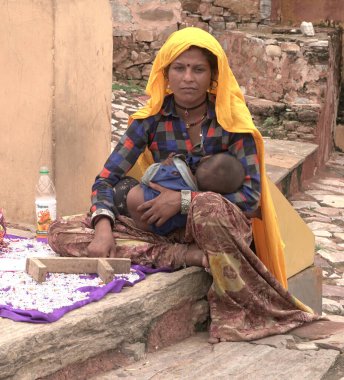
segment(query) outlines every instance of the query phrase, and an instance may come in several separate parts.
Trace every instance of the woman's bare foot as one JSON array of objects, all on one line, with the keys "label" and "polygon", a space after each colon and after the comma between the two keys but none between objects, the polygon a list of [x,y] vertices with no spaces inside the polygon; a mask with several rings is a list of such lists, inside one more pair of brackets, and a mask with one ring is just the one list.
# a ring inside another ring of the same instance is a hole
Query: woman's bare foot
[{"label": "woman's bare foot", "polygon": [[208,260],[206,256],[202,250],[198,248],[196,244],[190,244],[187,251],[185,259],[185,264],[188,266],[197,266],[207,268],[209,268],[209,264]]}]

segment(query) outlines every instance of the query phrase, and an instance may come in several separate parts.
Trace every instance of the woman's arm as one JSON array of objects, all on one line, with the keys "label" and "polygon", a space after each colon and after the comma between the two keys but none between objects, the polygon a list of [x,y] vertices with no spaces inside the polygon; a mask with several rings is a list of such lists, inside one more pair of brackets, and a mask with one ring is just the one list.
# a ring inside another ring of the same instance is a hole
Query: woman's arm
[{"label": "woman's arm", "polygon": [[92,223],[95,229],[95,234],[94,238],[87,248],[89,257],[115,257],[116,253],[115,241],[112,235],[112,228],[114,224],[116,211],[114,204],[113,188],[124,175],[129,171],[145,148],[148,142],[148,133],[150,125],[147,119],[142,121],[135,120],[129,127],[106,162],[102,172],[98,175],[92,188],[92,205],[91,209],[92,215]]},{"label": "woman's arm", "polygon": [[136,162],[139,156],[144,150],[148,142],[148,136],[150,125],[150,119],[144,120],[135,120],[128,128],[126,132],[118,143],[106,162],[102,171],[96,178],[92,188],[92,194],[91,198],[92,204],[91,210],[92,214],[92,221],[99,220],[99,216],[103,215],[110,219],[113,224],[115,217],[115,211],[113,193],[113,188],[126,174]]}]

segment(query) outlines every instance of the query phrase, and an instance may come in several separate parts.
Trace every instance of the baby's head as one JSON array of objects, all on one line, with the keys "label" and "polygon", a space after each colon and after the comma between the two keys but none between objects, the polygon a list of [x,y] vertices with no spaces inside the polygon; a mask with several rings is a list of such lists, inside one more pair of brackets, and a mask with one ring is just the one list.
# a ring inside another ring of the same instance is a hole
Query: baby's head
[{"label": "baby's head", "polygon": [[198,166],[195,175],[199,191],[210,191],[222,194],[232,193],[238,190],[242,185],[245,178],[245,171],[243,166],[238,159],[226,153],[220,153],[218,154],[204,157],[200,162]]}]

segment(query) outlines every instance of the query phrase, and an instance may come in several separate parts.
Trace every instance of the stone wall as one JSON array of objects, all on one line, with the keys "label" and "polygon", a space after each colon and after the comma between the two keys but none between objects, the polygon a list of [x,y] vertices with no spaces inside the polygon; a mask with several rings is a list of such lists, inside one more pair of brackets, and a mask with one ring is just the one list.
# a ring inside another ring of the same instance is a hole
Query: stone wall
[{"label": "stone wall", "polygon": [[244,26],[252,29],[263,28],[269,21],[271,10],[271,0],[164,0],[142,0],[135,2],[128,0],[110,0],[113,12],[114,66],[114,77],[117,81],[121,79],[139,81],[144,81],[148,79],[152,61],[162,44],[172,32],[186,26],[197,26],[212,33],[236,29]]},{"label": "stone wall", "polygon": [[340,85],[340,63],[341,45],[340,32],[334,29],[317,31],[315,38],[308,38],[284,28],[281,35],[276,28],[269,33],[238,31],[234,31],[218,34],[217,37],[227,53],[231,67],[245,95],[255,123],[264,135],[281,139],[309,141],[319,144],[319,153],[320,161],[326,161],[332,148],[333,140],[332,135],[335,127]]},{"label": "stone wall", "polygon": [[123,79],[128,79],[138,81],[147,80],[151,67],[152,62],[158,50],[169,35],[174,31],[178,29],[181,19],[182,8],[179,0],[168,0],[168,7],[165,0],[141,0],[137,1],[125,0],[110,0],[112,8],[113,22],[113,35],[114,49],[113,64],[114,78],[118,80]]}]

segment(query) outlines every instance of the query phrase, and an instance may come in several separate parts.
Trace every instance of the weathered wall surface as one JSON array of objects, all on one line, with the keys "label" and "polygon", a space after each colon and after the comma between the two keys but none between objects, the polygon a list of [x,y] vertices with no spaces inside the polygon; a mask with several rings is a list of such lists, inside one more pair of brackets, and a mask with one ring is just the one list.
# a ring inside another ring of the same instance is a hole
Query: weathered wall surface
[{"label": "weathered wall surface", "polygon": [[1,181],[0,192],[0,207],[3,207],[8,218],[20,217],[22,221],[33,221],[34,211],[34,188],[38,176],[39,166],[44,164],[52,168],[53,156],[52,146],[53,88],[53,43],[54,29],[52,21],[53,15],[52,2],[45,2],[45,7],[41,2],[21,1],[11,2],[0,0],[0,81],[1,85],[0,98],[0,177]]},{"label": "weathered wall surface", "polygon": [[62,0],[56,1],[28,0],[7,1],[0,0],[0,129],[1,133],[0,162],[0,207],[4,207],[7,220],[34,223],[34,195],[40,166],[45,165],[49,167],[57,189],[58,215],[86,212],[89,208],[90,188],[95,176],[99,172],[110,149],[110,116],[112,65],[112,36],[111,9],[107,0]]},{"label": "weathered wall surface", "polygon": [[151,67],[151,63],[162,44],[172,32],[186,26],[196,26],[211,32],[222,31],[236,29],[244,25],[254,29],[265,26],[269,19],[271,11],[271,0],[168,0],[142,0],[137,3],[129,0],[110,0],[112,6],[113,16],[114,51],[114,75],[115,79],[147,80]]},{"label": "weathered wall surface", "polygon": [[334,23],[344,25],[344,3],[340,0],[305,0],[301,1],[297,0],[290,0],[286,1],[280,0],[272,0],[272,19],[275,20],[280,21],[285,24],[288,23],[298,25],[303,21],[311,22],[318,25],[323,24]]},{"label": "weathered wall surface", "polygon": [[181,21],[181,5],[179,0],[170,0],[167,7],[165,0],[143,0],[136,2],[129,0],[109,0],[112,6],[114,55],[113,58],[114,76],[118,79],[124,78],[138,80],[147,80],[151,68],[151,64],[157,51],[169,35],[174,31],[178,29],[178,26]]},{"label": "weathered wall surface", "polygon": [[317,33],[316,38],[308,38],[298,35],[252,33],[233,31],[217,35],[228,56],[231,67],[243,91],[246,95],[248,104],[256,124],[264,135],[282,139],[307,141],[319,144],[319,164],[327,160],[332,148],[334,131],[339,97],[340,79],[340,61],[341,47],[340,32],[333,30],[329,30],[325,33]]},{"label": "weathered wall surface", "polygon": [[59,0],[56,4],[55,10],[54,81],[55,90],[54,99],[54,145],[55,181],[58,199],[58,215],[69,215],[88,211],[90,206],[90,192],[95,177],[101,170],[110,150],[111,117],[112,73],[112,57],[113,53],[112,36],[111,10],[107,0]]}]

